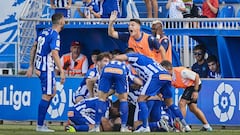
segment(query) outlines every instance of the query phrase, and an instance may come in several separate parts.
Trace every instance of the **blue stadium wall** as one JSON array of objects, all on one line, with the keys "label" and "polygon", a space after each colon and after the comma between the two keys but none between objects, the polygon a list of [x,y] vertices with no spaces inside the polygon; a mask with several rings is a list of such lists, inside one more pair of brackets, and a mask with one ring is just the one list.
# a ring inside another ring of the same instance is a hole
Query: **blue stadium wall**
[{"label": "blue stadium wall", "polygon": [[[234,126],[240,126],[240,91],[239,87],[240,81],[239,79],[223,79],[219,80],[211,79],[202,79],[202,88],[199,94],[198,103],[198,107],[202,110],[206,117],[208,121],[211,125]],[[37,110],[39,102],[41,99],[41,88],[39,78],[35,77],[30,78],[26,77],[12,76],[0,76],[0,110],[1,114],[0,116],[0,120],[23,121],[37,121]],[[57,84],[56,86],[57,90],[56,95],[53,99],[47,112],[46,119],[50,121],[67,121],[67,116],[68,108],[73,106],[74,96],[74,91],[78,88],[79,84],[83,79],[81,78],[72,78],[68,77],[64,85],[60,85],[59,78],[57,78]],[[186,120],[189,124],[197,125],[201,125],[201,122],[188,109],[187,113]],[[177,105],[180,98],[183,92],[183,89],[176,89],[172,89],[174,103]],[[22,85],[27,83],[32,85]]]}]

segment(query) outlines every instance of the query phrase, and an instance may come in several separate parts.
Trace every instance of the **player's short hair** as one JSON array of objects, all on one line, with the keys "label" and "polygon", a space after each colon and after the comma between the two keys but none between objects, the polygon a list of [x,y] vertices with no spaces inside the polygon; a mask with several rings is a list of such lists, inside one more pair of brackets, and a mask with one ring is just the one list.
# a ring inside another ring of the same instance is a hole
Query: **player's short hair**
[{"label": "player's short hair", "polygon": [[172,63],[171,62],[167,60],[164,60],[160,63],[165,69],[170,70],[172,69]]},{"label": "player's short hair", "polygon": [[196,45],[193,49],[193,51],[197,50],[201,50],[203,53],[204,55],[206,53],[206,49],[204,45]]},{"label": "player's short hair", "polygon": [[118,55],[122,54],[121,50],[117,49],[113,49],[115,50],[109,52],[113,55]]},{"label": "player's short hair", "polygon": [[93,50],[91,54],[92,55],[98,55],[102,52],[98,49],[94,50]]},{"label": "player's short hair", "polygon": [[213,62],[218,63],[217,57],[214,55],[210,55],[209,57],[208,55],[207,62],[208,63]]},{"label": "player's short hair", "polygon": [[135,52],[134,51],[134,49],[132,48],[127,48],[126,50],[125,48],[125,53]]},{"label": "player's short hair", "polygon": [[52,23],[53,25],[58,24],[59,24],[59,20],[65,16],[61,13],[55,13],[54,15],[53,13],[51,20],[52,18]]},{"label": "player's short hair", "polygon": [[154,24],[161,24],[162,27],[163,25],[163,23],[161,21],[157,20],[156,20],[152,22],[152,26]]},{"label": "player's short hair", "polygon": [[140,19],[132,18],[131,20],[130,18],[130,23],[131,21],[135,22],[141,26],[141,22]]},{"label": "player's short hair", "polygon": [[111,54],[108,52],[102,52],[104,53],[99,53],[101,54],[97,55],[96,61],[100,61],[104,59],[102,58],[106,58],[105,57],[110,59],[111,61]]}]

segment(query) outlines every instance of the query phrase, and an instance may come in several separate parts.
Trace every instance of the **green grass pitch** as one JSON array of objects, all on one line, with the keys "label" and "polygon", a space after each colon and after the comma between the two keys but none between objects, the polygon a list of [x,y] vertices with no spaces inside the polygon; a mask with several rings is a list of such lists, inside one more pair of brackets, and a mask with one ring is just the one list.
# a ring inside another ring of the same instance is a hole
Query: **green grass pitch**
[{"label": "green grass pitch", "polygon": [[57,132],[51,133],[44,133],[36,132],[35,129],[35,125],[19,124],[2,124],[4,125],[0,125],[0,135],[41,135],[45,134],[52,135],[61,135],[74,134],[89,135],[93,134],[104,135],[113,135],[132,134],[151,135],[157,135],[161,134],[168,135],[178,134],[195,135],[236,135],[240,135],[240,127],[222,129],[218,127],[219,128],[213,128],[215,129],[211,132],[200,132],[199,129],[194,128],[192,132],[184,133],[172,133],[160,132],[142,133],[127,133],[113,132],[109,132],[91,133],[86,132],[76,133],[68,133],[63,130],[64,128],[63,126],[57,125],[50,125],[51,129],[53,129]]}]

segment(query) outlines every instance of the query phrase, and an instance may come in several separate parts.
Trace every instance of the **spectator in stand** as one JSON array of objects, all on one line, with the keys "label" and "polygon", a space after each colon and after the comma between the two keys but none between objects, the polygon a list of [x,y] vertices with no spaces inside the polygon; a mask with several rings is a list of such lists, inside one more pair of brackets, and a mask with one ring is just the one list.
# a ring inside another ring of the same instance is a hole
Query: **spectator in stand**
[{"label": "spectator in stand", "polygon": [[207,78],[208,76],[209,69],[208,66],[206,59],[204,58],[206,51],[204,46],[202,45],[198,45],[196,46],[195,46],[193,50],[194,56],[196,60],[196,64],[195,62],[192,66],[192,70],[197,73],[199,74],[200,78]]},{"label": "spectator in stand", "polygon": [[184,18],[189,17],[191,17],[191,12],[193,5],[193,0],[183,0],[186,10],[187,11],[183,12],[183,16]]},{"label": "spectator in stand", "polygon": [[97,1],[89,0],[83,0],[83,4],[84,4],[83,6],[77,9],[81,17],[86,18],[100,18],[101,16],[99,12],[100,12],[99,5],[99,4],[95,2]]},{"label": "spectator in stand", "polygon": [[217,16],[218,11],[219,7],[219,3],[218,0],[206,0],[203,2],[202,9],[202,16],[200,17],[205,18],[216,18]]},{"label": "spectator in stand", "polygon": [[64,54],[61,58],[61,63],[66,75],[71,76],[84,76],[86,73],[88,69],[88,61],[86,56],[80,53],[81,51],[81,46],[79,42],[75,41],[74,40],[71,44],[70,53]]},{"label": "spectator in stand", "polygon": [[208,56],[207,61],[207,62],[209,69],[208,78],[221,78],[221,71],[219,65],[219,63],[216,57],[217,56],[212,55],[210,56]]},{"label": "spectator in stand", "polygon": [[181,13],[186,12],[186,9],[184,4],[182,0],[168,0],[167,5],[166,3],[166,8],[169,9],[169,18],[183,18],[183,14]]},{"label": "spectator in stand", "polygon": [[52,9],[59,8],[63,8],[70,9],[72,4],[72,0],[50,0],[50,4]]},{"label": "spectator in stand", "polygon": [[146,16],[149,18],[158,18],[158,1],[156,0],[144,0],[146,4],[147,12],[148,15]]},{"label": "spectator in stand", "polygon": [[116,11],[118,12],[118,17],[120,17],[120,12],[119,1],[121,0],[100,0],[100,12],[101,18],[110,18],[111,14],[111,12]]},{"label": "spectator in stand", "polygon": [[91,55],[91,59],[93,63],[94,64],[90,65],[89,69],[96,67],[97,61],[97,54],[98,56],[101,52],[101,51],[97,49],[93,51]]}]

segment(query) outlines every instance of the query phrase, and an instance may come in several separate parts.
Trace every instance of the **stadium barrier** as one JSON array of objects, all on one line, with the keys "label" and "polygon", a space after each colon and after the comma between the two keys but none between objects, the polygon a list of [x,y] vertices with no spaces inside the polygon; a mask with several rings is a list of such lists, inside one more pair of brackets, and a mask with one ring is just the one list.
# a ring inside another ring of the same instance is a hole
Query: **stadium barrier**
[{"label": "stadium barrier", "polygon": [[[202,110],[205,114],[210,124],[216,125],[233,126],[240,125],[240,91],[239,87],[240,81],[239,79],[222,79],[218,80],[206,79],[202,79],[202,87],[201,91],[199,95],[198,105]],[[0,79],[0,120],[23,121],[37,121],[37,110],[39,101],[41,97],[40,82],[37,77],[30,78],[19,76],[1,76]],[[65,84],[61,85],[57,81],[57,94],[53,99],[47,114],[46,119],[52,121],[58,121],[62,122],[67,120],[67,113],[68,107],[73,106],[74,95],[74,91],[77,89],[79,84],[82,80],[82,78],[67,78]],[[201,124],[199,120],[188,110],[186,119],[188,123],[196,125]],[[173,93],[173,98],[176,105],[183,92],[182,89],[172,89]]]}]

